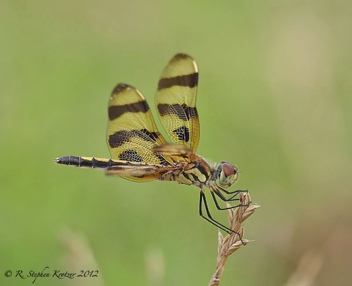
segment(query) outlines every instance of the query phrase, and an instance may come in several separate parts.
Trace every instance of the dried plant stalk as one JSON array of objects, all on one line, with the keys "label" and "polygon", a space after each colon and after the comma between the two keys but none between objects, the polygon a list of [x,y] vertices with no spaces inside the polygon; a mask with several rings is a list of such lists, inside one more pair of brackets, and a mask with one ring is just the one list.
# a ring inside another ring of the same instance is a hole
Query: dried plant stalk
[{"label": "dried plant stalk", "polygon": [[[244,233],[244,229],[241,225],[249,216],[253,214],[256,209],[259,208],[259,205],[250,206],[251,200],[249,193],[240,193],[240,202],[239,207],[234,210],[232,209],[228,209],[228,216],[230,228],[239,234],[234,233],[229,234],[224,238],[220,232],[220,230],[218,234],[218,253],[216,270],[208,286],[215,286],[219,285],[221,276],[223,272],[225,264],[229,255],[230,255],[238,249],[239,249],[242,244],[242,242],[246,244],[250,240],[242,239]],[[226,207],[231,207],[228,203]],[[242,237],[240,239],[239,235]]]}]

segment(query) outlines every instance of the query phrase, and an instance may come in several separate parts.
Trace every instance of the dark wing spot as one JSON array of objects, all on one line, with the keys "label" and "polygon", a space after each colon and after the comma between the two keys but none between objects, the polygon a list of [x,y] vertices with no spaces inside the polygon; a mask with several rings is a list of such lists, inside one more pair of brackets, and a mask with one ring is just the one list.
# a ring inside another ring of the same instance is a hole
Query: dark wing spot
[{"label": "dark wing spot", "polygon": [[157,108],[161,117],[162,116],[173,114],[177,115],[180,119],[184,121],[189,121],[191,117],[192,118],[198,118],[198,115],[196,107],[188,107],[185,103],[181,105],[179,104],[172,104],[174,105],[166,104],[158,104]]},{"label": "dark wing spot", "polygon": [[129,112],[136,113],[140,112],[144,113],[148,111],[149,109],[149,107],[146,101],[144,100],[130,104],[122,105],[110,106],[108,109],[109,120],[113,120],[121,116],[125,113]]},{"label": "dark wing spot", "polygon": [[140,129],[142,130],[129,130],[131,131],[123,130],[119,131],[109,136],[109,144],[111,148],[115,148],[121,146],[127,142],[129,142],[131,138],[136,137],[138,137],[146,141],[156,143],[156,139],[160,136],[157,132],[149,132],[149,131],[145,129]]},{"label": "dark wing spot", "polygon": [[167,161],[166,160],[162,155],[155,153],[154,153],[156,157],[158,157],[161,163],[161,165],[168,166],[171,164]]},{"label": "dark wing spot", "polygon": [[192,88],[196,86],[197,86],[198,80],[198,74],[196,71],[196,73],[185,75],[178,76],[169,78],[162,78],[159,80],[158,89],[159,90],[172,87],[173,86],[184,86]]},{"label": "dark wing spot", "polygon": [[156,132],[150,132],[146,129],[141,129],[140,131],[147,135],[151,140],[149,140],[147,141],[156,142],[156,140],[159,136],[160,135]]},{"label": "dark wing spot", "polygon": [[120,84],[117,85],[112,92],[112,94],[116,94],[120,93],[128,88],[128,87],[132,88],[134,87],[128,86],[130,85],[120,83]]},{"label": "dark wing spot", "polygon": [[198,116],[197,110],[196,107],[188,107],[186,104],[182,104],[182,108],[185,113],[187,117],[188,122],[191,118],[197,118]]},{"label": "dark wing spot", "polygon": [[187,127],[183,126],[179,128],[172,131],[178,136],[178,138],[180,141],[189,142],[189,137],[190,137],[189,133],[189,129]]},{"label": "dark wing spot", "polygon": [[175,55],[173,59],[170,61],[177,61],[181,59],[185,59],[192,58],[186,54],[180,53],[176,55]]},{"label": "dark wing spot", "polygon": [[134,137],[134,134],[130,131],[123,130],[116,132],[109,136],[109,144],[111,148],[115,148],[121,146],[130,140],[130,138]]},{"label": "dark wing spot", "polygon": [[119,159],[122,160],[133,162],[142,162],[143,160],[143,159],[140,155],[139,156],[135,150],[127,150],[119,154]]}]

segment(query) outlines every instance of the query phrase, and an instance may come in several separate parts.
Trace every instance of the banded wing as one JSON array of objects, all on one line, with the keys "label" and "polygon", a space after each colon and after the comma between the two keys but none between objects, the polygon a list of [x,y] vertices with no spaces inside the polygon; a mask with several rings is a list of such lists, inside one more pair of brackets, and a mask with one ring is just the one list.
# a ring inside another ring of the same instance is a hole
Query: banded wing
[{"label": "banded wing", "polygon": [[[109,100],[108,111],[109,120],[107,132],[107,142],[112,159],[133,163],[129,168],[127,162],[124,168],[111,167],[106,170],[106,174],[116,174],[133,181],[148,181],[157,179],[159,175],[152,172],[150,166],[156,165],[169,166],[173,162],[170,158],[152,152],[153,147],[167,143],[157,129],[149,107],[144,97],[137,89],[125,84],[118,84],[113,91]],[[140,163],[140,173],[131,171],[138,169],[139,165],[134,163]],[[143,171],[148,169],[148,173]],[[146,163],[149,167],[145,167]]]},{"label": "banded wing", "polygon": [[169,137],[174,144],[180,145],[184,145],[191,149],[194,155],[198,146],[200,134],[199,119],[196,107],[196,98],[198,79],[198,68],[195,61],[187,55],[183,54],[176,54],[171,60],[165,68],[160,78],[155,98],[156,106],[160,120]]}]

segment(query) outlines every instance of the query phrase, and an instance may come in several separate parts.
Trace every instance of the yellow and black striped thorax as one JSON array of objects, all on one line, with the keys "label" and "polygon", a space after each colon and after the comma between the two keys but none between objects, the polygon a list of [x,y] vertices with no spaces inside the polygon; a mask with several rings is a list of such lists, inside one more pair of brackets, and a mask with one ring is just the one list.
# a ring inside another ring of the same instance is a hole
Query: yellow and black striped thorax
[{"label": "yellow and black striped thorax", "polygon": [[188,185],[193,185],[199,187],[207,186],[210,182],[212,180],[213,176],[215,170],[209,166],[209,164],[201,157],[196,155],[192,155],[193,159],[190,163],[185,164],[182,170],[177,171],[164,174],[159,180],[176,181],[180,183]]}]

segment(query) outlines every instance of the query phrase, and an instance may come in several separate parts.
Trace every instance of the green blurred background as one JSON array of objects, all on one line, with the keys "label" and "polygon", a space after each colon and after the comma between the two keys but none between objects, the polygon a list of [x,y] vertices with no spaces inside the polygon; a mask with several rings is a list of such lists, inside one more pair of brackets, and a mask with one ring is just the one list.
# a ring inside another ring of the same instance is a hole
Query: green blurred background
[{"label": "green blurred background", "polygon": [[[65,272],[99,269],[99,278],[64,279],[38,278],[35,285],[207,285],[215,270],[217,250],[217,229],[198,216],[199,189],[167,182],[134,183],[115,177],[106,177],[102,171],[71,168],[54,164],[54,158],[66,155],[110,157],[105,140],[107,121],[107,105],[110,93],[118,82],[134,85],[145,95],[154,114],[154,95],[162,69],[176,53],[187,53],[197,61],[200,71],[197,105],[200,117],[201,136],[198,154],[217,162],[226,160],[238,166],[241,173],[236,189],[249,189],[253,201],[262,207],[245,222],[245,238],[255,240],[229,257],[220,285],[301,285],[297,277],[301,277],[318,285],[350,285],[350,270],[352,263],[351,157],[352,153],[352,68],[352,2],[342,0],[332,1],[123,1],[10,1],[0,0],[0,81],[1,85],[0,124],[0,228],[0,285],[29,285],[33,279],[4,278],[5,270],[41,271],[45,266]],[[213,216],[226,223],[227,214],[213,209]]]}]

